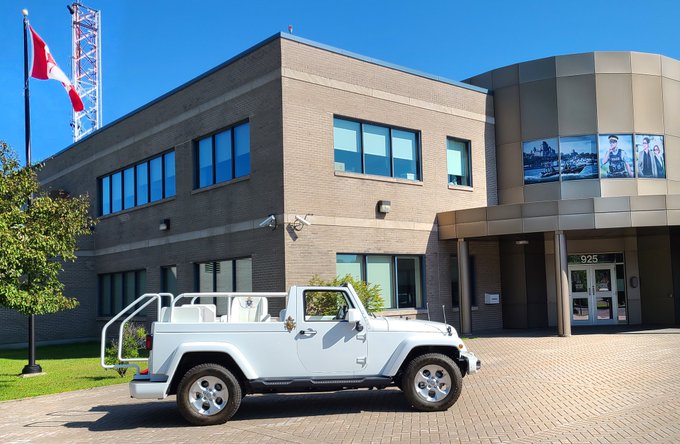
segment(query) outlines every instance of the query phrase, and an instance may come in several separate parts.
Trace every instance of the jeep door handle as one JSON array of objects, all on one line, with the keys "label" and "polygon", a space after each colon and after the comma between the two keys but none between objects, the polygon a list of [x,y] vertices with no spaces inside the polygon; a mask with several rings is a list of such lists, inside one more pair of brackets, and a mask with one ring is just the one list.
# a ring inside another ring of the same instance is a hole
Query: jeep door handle
[{"label": "jeep door handle", "polygon": [[299,333],[303,336],[313,336],[317,334],[317,331],[310,328],[310,329],[305,330],[301,330]]}]

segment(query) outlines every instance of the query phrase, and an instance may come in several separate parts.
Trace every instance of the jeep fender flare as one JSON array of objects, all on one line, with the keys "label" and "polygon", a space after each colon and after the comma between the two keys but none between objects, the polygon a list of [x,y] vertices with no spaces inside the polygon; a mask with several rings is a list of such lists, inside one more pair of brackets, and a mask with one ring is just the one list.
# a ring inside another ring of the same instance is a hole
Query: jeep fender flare
[{"label": "jeep fender flare", "polygon": [[451,336],[434,337],[431,335],[420,335],[407,338],[400,343],[396,348],[394,352],[381,371],[382,375],[391,377],[396,375],[406,358],[413,349],[419,347],[449,347],[458,354],[457,344],[453,341]]},{"label": "jeep fender flare", "polygon": [[170,373],[174,376],[175,373],[184,355],[188,353],[206,352],[215,353],[223,353],[231,357],[247,379],[251,380],[259,377],[243,354],[237,347],[231,344],[222,342],[187,342],[178,346],[174,353],[169,365]]}]

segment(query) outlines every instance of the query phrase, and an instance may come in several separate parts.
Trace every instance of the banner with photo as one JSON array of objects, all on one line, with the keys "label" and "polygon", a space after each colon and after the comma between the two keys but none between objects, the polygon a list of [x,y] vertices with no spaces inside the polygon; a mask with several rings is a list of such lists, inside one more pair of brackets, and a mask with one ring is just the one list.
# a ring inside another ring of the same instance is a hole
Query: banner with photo
[{"label": "banner with photo", "polygon": [[600,173],[600,178],[630,178],[634,177],[633,135],[628,134],[608,134],[599,136],[599,151]]},{"label": "banner with photo", "polygon": [[585,136],[563,137],[559,138],[560,157],[560,173],[563,181],[566,180],[589,179],[598,178],[597,157],[598,159],[597,138],[594,134]]},{"label": "banner with photo", "polygon": [[666,178],[665,167],[664,137],[660,135],[652,135],[638,134],[635,136],[636,158],[636,176],[642,178]]},{"label": "banner with photo", "polygon": [[559,180],[558,149],[557,137],[549,139],[543,139],[526,142],[523,143],[523,153],[524,183],[529,184],[549,182]]}]

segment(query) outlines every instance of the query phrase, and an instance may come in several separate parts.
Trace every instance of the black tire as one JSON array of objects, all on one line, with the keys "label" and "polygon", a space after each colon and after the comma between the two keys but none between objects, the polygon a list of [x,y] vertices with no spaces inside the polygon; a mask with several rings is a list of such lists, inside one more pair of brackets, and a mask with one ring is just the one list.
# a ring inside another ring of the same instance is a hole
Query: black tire
[{"label": "black tire", "polygon": [[409,362],[404,372],[401,383],[405,395],[410,404],[418,411],[444,411],[451,407],[458,399],[462,390],[462,377],[459,367],[447,356],[437,353],[431,353],[416,357]]},{"label": "black tire", "polygon": [[189,370],[180,381],[177,392],[177,403],[180,413],[190,424],[203,426],[222,424],[229,420],[239,408],[242,398],[242,389],[236,377],[224,367],[216,364],[209,363],[198,365]]}]

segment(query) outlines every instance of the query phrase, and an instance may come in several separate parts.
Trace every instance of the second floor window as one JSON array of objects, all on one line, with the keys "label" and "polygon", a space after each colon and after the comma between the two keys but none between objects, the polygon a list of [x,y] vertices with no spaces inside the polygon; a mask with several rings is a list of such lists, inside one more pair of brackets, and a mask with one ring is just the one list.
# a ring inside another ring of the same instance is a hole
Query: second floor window
[{"label": "second floor window", "polygon": [[175,178],[175,152],[171,151],[164,154],[105,176],[99,179],[100,215],[106,215],[170,197],[175,196],[176,191]]},{"label": "second floor window", "polygon": [[420,153],[418,132],[414,131],[394,128],[373,124],[354,121],[338,118],[334,118],[334,146],[335,170],[399,178],[410,180],[420,180]]},{"label": "second floor window", "polygon": [[195,187],[200,188],[250,175],[250,134],[249,123],[247,122],[213,135],[198,140],[196,147],[195,164]]},{"label": "second floor window", "polygon": [[472,186],[470,170],[470,142],[451,138],[447,138],[447,159],[448,185]]}]

